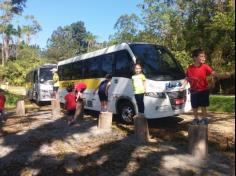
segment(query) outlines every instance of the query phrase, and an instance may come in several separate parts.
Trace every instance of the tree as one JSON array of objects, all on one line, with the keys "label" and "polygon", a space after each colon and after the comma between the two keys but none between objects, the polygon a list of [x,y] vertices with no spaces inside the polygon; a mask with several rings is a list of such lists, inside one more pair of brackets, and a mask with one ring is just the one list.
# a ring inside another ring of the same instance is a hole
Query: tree
[{"label": "tree", "polygon": [[47,44],[47,49],[46,53],[47,57],[57,61],[65,59],[77,55],[75,54],[80,54],[86,52],[88,44],[86,40],[86,36],[88,35],[88,32],[87,32],[83,22],[82,21],[78,21],[78,22],[72,24],[68,26],[62,27],[58,27],[52,34]]},{"label": "tree", "polygon": [[90,50],[90,48],[91,48],[95,45],[96,41],[96,36],[89,32],[88,32],[85,38],[85,41],[87,45],[87,52],[91,51]]},{"label": "tree", "polygon": [[8,80],[11,85],[24,85],[26,77],[26,75],[29,71],[38,66],[41,65],[46,62],[46,59],[41,57],[39,48],[26,45],[24,45],[22,49],[20,51],[17,59],[9,61],[5,66],[3,70],[2,77],[4,77]]},{"label": "tree", "polygon": [[[3,66],[8,59],[9,57],[9,35],[8,35],[10,30],[9,26],[11,25],[11,22],[15,14],[16,15],[20,15],[23,11],[24,6],[25,8],[25,4],[26,0],[4,0],[0,2],[0,9],[1,13],[0,20],[0,32],[2,35],[2,64]],[[5,33],[7,32],[8,34]]]},{"label": "tree", "polygon": [[114,26],[114,30],[115,28],[117,31],[117,32],[114,36],[118,41],[123,42],[130,42],[135,41],[135,39],[139,31],[139,26],[141,25],[141,21],[139,17],[137,15],[133,14],[129,15],[125,14],[125,15],[120,16]]},{"label": "tree", "polygon": [[25,16],[25,19],[31,22],[29,23],[31,24],[25,25],[22,27],[20,33],[21,31],[21,33],[26,35],[26,44],[28,44],[29,46],[30,42],[31,36],[36,34],[37,33],[42,29],[40,24],[38,22],[34,17],[33,15],[29,15]]}]

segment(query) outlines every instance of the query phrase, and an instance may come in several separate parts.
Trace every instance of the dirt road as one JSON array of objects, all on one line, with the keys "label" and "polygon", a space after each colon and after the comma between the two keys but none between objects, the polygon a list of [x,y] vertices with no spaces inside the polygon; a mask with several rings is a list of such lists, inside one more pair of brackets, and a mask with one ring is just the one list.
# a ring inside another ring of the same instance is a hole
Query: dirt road
[{"label": "dirt road", "polygon": [[66,122],[66,118],[62,116],[54,119],[51,117],[50,106],[45,106],[40,108],[36,107],[28,111],[26,117],[16,117],[14,112],[9,112],[7,121],[0,124],[1,129],[0,134],[0,176],[16,176],[20,175],[24,176],[37,175],[58,175],[101,176],[128,176],[132,175],[139,176],[162,176],[171,175],[175,176],[202,175],[233,175],[235,155],[234,148],[235,114],[230,114],[210,113],[212,118],[209,125],[209,155],[208,159],[204,161],[200,161],[190,156],[187,151],[188,145],[188,136],[187,131],[189,122],[192,120],[192,114],[187,114],[169,118],[153,120],[148,121],[150,133],[154,141],[145,145],[138,144],[133,139],[133,125],[125,125],[114,119],[112,130],[103,131],[97,129],[97,118],[93,115],[86,114],[84,120],[79,120],[77,124],[69,127]]}]

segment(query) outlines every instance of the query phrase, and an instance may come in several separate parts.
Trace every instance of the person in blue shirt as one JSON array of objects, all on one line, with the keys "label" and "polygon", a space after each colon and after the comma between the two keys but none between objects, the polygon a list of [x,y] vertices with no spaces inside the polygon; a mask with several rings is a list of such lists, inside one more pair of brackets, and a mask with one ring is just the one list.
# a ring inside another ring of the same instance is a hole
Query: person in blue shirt
[{"label": "person in blue shirt", "polygon": [[98,89],[98,94],[101,104],[101,112],[107,112],[108,110],[108,90],[110,86],[112,77],[110,74],[108,74],[105,76],[105,80],[101,82],[97,88],[95,88],[93,93],[95,94]]}]

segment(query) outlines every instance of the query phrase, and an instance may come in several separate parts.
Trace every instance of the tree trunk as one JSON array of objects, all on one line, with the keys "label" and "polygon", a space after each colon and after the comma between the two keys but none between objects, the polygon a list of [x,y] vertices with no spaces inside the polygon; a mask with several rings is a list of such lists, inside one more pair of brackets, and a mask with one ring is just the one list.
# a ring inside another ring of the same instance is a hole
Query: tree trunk
[{"label": "tree trunk", "polygon": [[110,112],[102,112],[101,114],[100,112],[98,123],[98,128],[103,129],[110,129],[112,125],[112,113]]},{"label": "tree trunk", "polygon": [[5,60],[4,49],[4,44],[5,46],[4,41],[4,32],[2,35],[2,48],[1,46],[2,54],[2,66],[6,65],[5,64]]},{"label": "tree trunk", "polygon": [[5,35],[4,40],[4,48],[5,58],[5,62],[7,62],[9,58],[9,51],[10,53],[9,48],[9,36]]}]

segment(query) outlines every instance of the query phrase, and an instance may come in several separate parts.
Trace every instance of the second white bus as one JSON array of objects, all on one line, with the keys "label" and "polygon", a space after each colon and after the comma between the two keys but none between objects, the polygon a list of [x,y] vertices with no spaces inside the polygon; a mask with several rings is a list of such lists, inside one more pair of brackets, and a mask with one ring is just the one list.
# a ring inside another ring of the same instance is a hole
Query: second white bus
[{"label": "second white bus", "polygon": [[109,111],[119,115],[124,121],[129,122],[133,121],[133,117],[137,112],[137,107],[132,86],[131,77],[133,73],[133,66],[137,59],[141,62],[144,74],[147,78],[146,83],[146,93],[144,97],[145,110],[144,114],[146,118],[151,119],[172,116],[191,110],[190,99],[190,94],[187,86],[185,91],[179,91],[180,87],[183,83],[185,76],[184,72],[181,66],[169,51],[165,47],[157,45],[145,43],[123,43],[121,44],[112,46],[62,61],[58,63],[58,71],[60,79],[60,86],[59,90],[61,103],[63,103],[66,92],[66,86],[70,84],[75,84],[81,82],[87,83],[87,88],[84,93],[85,103],[85,109],[100,111],[100,103],[98,95],[93,94],[94,90],[104,78],[106,74],[111,74],[112,78],[111,85],[109,89],[109,95],[108,99],[109,107]]}]

